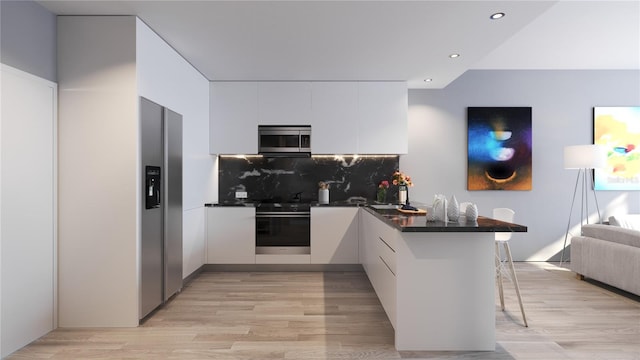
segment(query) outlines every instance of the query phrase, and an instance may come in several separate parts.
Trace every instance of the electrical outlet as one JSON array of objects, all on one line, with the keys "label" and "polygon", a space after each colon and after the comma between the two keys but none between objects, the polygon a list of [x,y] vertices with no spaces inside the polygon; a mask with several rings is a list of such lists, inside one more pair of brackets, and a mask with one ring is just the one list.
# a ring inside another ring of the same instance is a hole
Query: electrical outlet
[{"label": "electrical outlet", "polygon": [[236,191],[235,194],[235,198],[238,199],[246,199],[247,197],[247,192],[245,191]]}]

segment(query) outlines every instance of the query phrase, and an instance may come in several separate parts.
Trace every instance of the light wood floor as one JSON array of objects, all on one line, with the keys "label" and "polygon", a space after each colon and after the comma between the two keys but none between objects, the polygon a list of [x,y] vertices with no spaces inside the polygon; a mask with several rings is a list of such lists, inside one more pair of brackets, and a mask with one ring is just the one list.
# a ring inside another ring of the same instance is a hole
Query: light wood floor
[{"label": "light wood floor", "polygon": [[365,274],[361,272],[329,273],[311,272],[279,273],[202,273],[177,296],[139,328],[117,329],[58,329],[12,355],[8,359],[298,359],[607,359],[640,359],[640,304],[638,297],[622,296],[602,286],[576,279],[573,273],[549,263],[516,263],[529,325],[526,329],[523,325],[513,287],[507,282],[505,289],[507,312],[502,312],[496,307],[497,343],[495,352],[455,352],[397,353],[393,346],[393,330]]}]

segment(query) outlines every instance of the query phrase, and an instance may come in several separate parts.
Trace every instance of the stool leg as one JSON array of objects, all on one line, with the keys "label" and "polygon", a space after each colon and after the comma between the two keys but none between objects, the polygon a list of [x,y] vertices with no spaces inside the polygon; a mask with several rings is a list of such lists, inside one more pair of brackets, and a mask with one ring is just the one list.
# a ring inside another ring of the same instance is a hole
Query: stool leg
[{"label": "stool leg", "polygon": [[521,311],[525,327],[529,327],[527,322],[523,305],[518,282],[516,275],[515,268],[513,263],[509,245],[508,241],[504,241],[504,246],[508,262],[509,262],[511,273],[515,287],[517,296],[518,298]]},{"label": "stool leg", "polygon": [[501,265],[502,267],[501,260],[499,244],[498,242],[495,242],[495,257],[496,271],[498,279],[499,297],[500,298],[501,310],[503,311],[505,310],[503,290],[502,272]]}]

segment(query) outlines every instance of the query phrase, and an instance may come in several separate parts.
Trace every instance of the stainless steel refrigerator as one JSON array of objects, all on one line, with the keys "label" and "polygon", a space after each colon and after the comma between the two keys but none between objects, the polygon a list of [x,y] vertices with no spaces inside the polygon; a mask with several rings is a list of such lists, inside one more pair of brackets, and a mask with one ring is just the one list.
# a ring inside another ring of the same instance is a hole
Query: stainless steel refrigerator
[{"label": "stainless steel refrigerator", "polygon": [[141,96],[140,100],[141,172],[142,187],[141,210],[141,281],[140,290],[141,296],[139,318],[144,318],[182,288],[182,125],[182,116]]}]

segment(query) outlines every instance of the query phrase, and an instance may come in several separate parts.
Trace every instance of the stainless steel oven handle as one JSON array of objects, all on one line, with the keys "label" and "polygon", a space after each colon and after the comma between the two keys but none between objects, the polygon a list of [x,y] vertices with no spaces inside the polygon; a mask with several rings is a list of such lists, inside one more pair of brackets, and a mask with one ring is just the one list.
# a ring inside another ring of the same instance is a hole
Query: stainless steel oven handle
[{"label": "stainless steel oven handle", "polygon": [[256,218],[265,218],[269,217],[286,218],[306,218],[310,217],[310,212],[259,212],[261,213],[256,213]]}]

